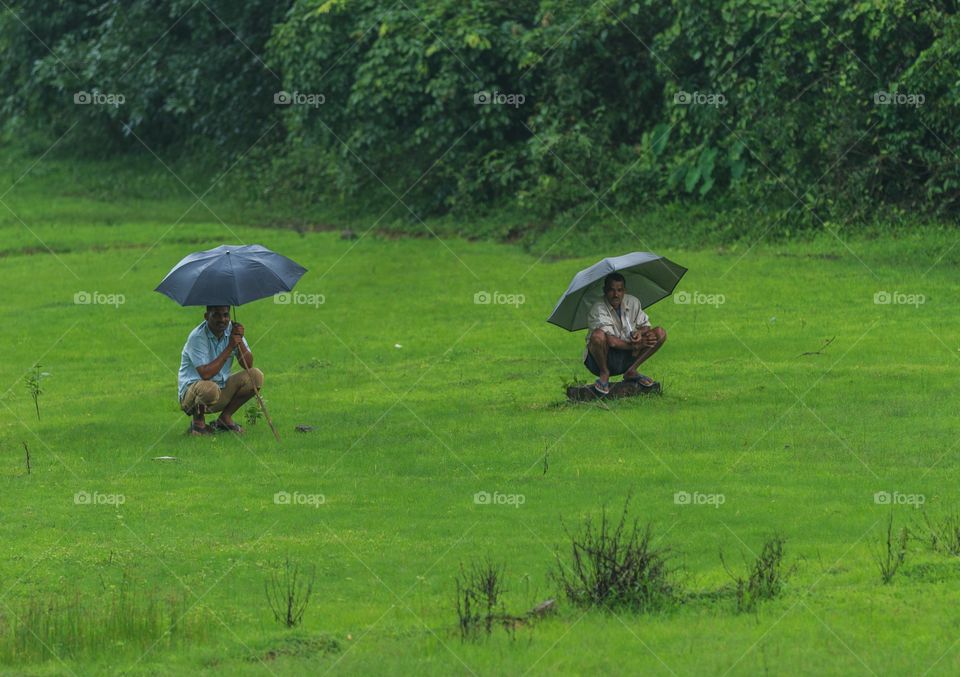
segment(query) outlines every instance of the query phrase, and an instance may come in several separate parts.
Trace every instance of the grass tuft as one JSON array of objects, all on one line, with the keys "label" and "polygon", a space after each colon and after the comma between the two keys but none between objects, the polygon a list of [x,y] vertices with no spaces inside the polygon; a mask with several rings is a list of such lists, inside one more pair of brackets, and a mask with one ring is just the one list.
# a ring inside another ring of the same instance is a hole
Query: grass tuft
[{"label": "grass tuft", "polygon": [[909,537],[909,530],[904,526],[897,535],[894,530],[892,513],[888,518],[885,535],[875,556],[876,561],[880,570],[882,582],[886,585],[891,583],[899,568],[903,565],[906,556]]},{"label": "grass tuft", "polygon": [[181,647],[206,640],[210,624],[201,608],[190,605],[184,596],[160,597],[154,593],[130,588],[125,584],[104,603],[86,599],[77,594],[71,598],[35,597],[18,608],[6,606],[0,614],[0,664],[38,663],[51,660],[83,659],[103,655],[142,653]]},{"label": "grass tuft", "polygon": [[924,523],[921,528],[924,539],[932,551],[954,556],[960,556],[960,513],[954,512],[936,519],[931,517],[925,510],[923,514]]},{"label": "grass tuft", "polygon": [[754,611],[760,601],[774,599],[780,595],[786,580],[793,573],[794,567],[784,569],[784,549],[785,539],[776,534],[765,542],[760,553],[749,567],[749,571],[746,578],[734,574],[727,565],[721,552],[720,557],[722,564],[735,583],[737,609],[738,613]]}]

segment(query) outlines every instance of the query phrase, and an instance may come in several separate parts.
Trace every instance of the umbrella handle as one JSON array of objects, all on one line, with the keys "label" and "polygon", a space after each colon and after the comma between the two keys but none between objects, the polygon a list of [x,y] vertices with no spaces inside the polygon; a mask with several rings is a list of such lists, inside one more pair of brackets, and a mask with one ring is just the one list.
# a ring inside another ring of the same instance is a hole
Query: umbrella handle
[{"label": "umbrella handle", "polygon": [[[254,394],[259,406],[265,417],[278,443],[282,441],[274,425],[256,384],[250,371],[250,367],[245,362],[242,351],[237,350],[238,359],[242,367],[245,369],[249,379],[254,388]],[[232,306],[232,310],[234,317],[233,321],[236,322],[236,306]]]}]

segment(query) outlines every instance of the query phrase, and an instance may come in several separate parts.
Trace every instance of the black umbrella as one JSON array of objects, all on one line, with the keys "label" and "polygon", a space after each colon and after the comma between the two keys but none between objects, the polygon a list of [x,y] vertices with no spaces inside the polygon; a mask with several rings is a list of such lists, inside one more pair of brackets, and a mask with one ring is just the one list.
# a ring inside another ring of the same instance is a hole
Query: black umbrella
[{"label": "black umbrella", "polygon": [[282,292],[289,292],[307,270],[288,258],[257,244],[241,246],[222,245],[213,249],[194,253],[183,258],[165,277],[155,290],[166,295],[183,306],[208,305],[233,307]]}]

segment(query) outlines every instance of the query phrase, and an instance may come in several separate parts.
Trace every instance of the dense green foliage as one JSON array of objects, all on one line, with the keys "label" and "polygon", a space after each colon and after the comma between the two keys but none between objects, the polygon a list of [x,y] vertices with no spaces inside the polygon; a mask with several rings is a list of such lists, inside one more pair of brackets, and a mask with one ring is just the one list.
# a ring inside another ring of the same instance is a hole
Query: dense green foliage
[{"label": "dense green foliage", "polygon": [[[76,137],[99,148],[143,150],[126,126],[151,147],[213,142],[226,167],[244,153],[232,178],[247,177],[257,198],[309,203],[322,196],[390,205],[403,198],[394,216],[465,215],[505,206],[523,209],[532,220],[612,221],[656,203],[696,203],[758,213],[778,232],[842,220],[894,220],[922,214],[953,220],[960,208],[960,174],[954,142],[959,132],[960,21],[956,0],[875,0],[868,2],[761,0],[674,1],[614,0],[586,4],[572,0],[415,0],[394,4],[373,0],[313,0],[175,3],[61,2],[14,2],[17,14],[0,18],[0,41],[7,55],[0,76],[8,127],[66,130],[78,118],[87,132]],[[77,89],[124,93],[124,105],[73,106],[70,98]],[[289,105],[273,103],[277,92],[289,93]],[[492,103],[476,103],[481,92],[489,92]]]},{"label": "dense green foliage", "polygon": [[[260,57],[274,21],[282,18],[289,3],[267,1],[238,3],[227,0],[171,0],[167,2],[103,0],[32,0],[10,3],[12,9],[0,15],[0,41],[5,57],[0,66],[0,84],[3,88],[2,112],[8,128],[17,131],[34,128],[53,130],[54,139],[78,122],[69,139],[85,151],[121,152],[125,147],[146,152],[134,136],[153,148],[194,139],[207,139],[229,149],[255,141],[271,124],[276,78]],[[115,97],[103,104],[75,105],[77,92]]]}]

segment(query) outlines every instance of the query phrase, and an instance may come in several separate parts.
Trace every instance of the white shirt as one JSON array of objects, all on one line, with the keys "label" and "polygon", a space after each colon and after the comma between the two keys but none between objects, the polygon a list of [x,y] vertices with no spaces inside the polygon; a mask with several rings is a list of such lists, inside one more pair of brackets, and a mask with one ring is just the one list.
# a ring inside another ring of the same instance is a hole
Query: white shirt
[{"label": "white shirt", "polygon": [[619,314],[609,303],[605,297],[594,304],[589,311],[587,320],[588,324],[587,341],[594,330],[601,329],[606,333],[626,341],[631,340],[630,334],[638,328],[647,328],[651,326],[648,316],[642,309],[639,299],[633,296],[625,294],[622,299]]}]

